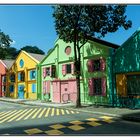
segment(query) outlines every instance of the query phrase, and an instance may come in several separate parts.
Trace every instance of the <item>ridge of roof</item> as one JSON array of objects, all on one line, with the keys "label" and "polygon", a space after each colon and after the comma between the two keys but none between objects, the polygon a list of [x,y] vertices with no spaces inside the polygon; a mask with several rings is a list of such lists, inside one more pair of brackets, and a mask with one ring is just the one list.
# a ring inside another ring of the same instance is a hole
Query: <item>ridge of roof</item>
[{"label": "ridge of roof", "polygon": [[15,60],[11,59],[3,59],[5,60],[1,60],[7,68],[10,68],[13,64]]}]

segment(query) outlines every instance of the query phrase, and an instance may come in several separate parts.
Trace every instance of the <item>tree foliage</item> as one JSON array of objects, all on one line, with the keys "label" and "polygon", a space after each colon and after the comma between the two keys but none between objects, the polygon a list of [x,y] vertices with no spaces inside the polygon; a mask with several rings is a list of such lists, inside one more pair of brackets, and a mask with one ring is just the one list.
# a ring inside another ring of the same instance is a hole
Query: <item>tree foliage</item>
[{"label": "tree foliage", "polygon": [[40,49],[36,46],[27,46],[29,45],[26,46],[21,48],[21,50],[23,50],[27,52],[32,53],[40,54],[44,55],[46,53],[44,51]]},{"label": "tree foliage", "polygon": [[3,48],[0,47],[0,59],[15,59],[18,54],[18,50],[17,49],[13,47]]},{"label": "tree foliage", "polygon": [[10,47],[10,44],[14,41],[8,36],[10,35],[7,35],[3,32],[0,31],[0,46],[1,48],[5,48]]},{"label": "tree foliage", "polygon": [[80,99],[80,74],[80,48],[87,42],[87,38],[88,36],[93,37],[95,36],[100,38],[101,37],[105,37],[106,34],[110,32],[111,33],[115,32],[121,27],[122,27],[126,30],[130,28],[132,26],[132,22],[129,20],[127,20],[127,16],[125,14],[126,10],[126,6],[122,5],[57,5],[52,8],[54,9],[53,16],[55,20],[55,25],[56,31],[59,36],[59,38],[64,40],[66,42],[73,42],[74,44],[74,51],[75,67],[75,71],[77,72],[76,76],[77,86],[77,100],[76,107],[80,107],[81,106]]},{"label": "tree foliage", "polygon": [[127,30],[127,29],[131,27],[132,23],[131,21],[126,19],[127,17],[125,14],[126,10],[126,6],[120,5],[73,5],[58,5],[53,7],[54,9],[53,17],[55,18],[55,25],[56,31],[59,36],[59,37],[68,42],[69,41],[73,42],[74,40],[74,34],[75,28],[78,35],[78,40],[85,39],[85,36],[90,36],[103,37],[109,32],[111,33],[116,31],[121,27],[122,27]]}]

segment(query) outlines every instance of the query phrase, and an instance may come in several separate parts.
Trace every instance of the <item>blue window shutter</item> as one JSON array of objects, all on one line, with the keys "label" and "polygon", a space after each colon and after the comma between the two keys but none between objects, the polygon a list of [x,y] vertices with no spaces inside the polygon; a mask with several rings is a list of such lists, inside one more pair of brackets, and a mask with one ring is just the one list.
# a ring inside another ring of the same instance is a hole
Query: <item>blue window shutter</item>
[{"label": "blue window shutter", "polygon": [[32,80],[32,71],[30,71],[30,80]]},{"label": "blue window shutter", "polygon": [[20,77],[20,73],[18,73],[18,80],[20,81],[21,80]]},{"label": "blue window shutter", "polygon": [[32,84],[32,93],[35,93],[36,91],[36,84]]}]

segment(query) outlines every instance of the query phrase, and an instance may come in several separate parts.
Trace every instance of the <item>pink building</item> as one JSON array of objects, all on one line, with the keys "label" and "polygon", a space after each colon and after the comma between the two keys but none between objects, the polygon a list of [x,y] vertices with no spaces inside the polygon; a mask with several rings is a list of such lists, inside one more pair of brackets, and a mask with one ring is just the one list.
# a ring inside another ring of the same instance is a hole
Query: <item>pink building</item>
[{"label": "pink building", "polygon": [[11,67],[14,61],[12,60],[0,60],[0,97],[1,97],[5,96],[6,88],[6,74],[7,70]]}]

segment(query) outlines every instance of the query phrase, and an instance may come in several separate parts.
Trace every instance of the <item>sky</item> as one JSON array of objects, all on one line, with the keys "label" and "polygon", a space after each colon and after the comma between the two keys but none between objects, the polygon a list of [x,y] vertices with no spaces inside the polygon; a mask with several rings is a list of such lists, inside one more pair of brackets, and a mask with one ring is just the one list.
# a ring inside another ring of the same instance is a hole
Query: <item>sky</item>
[{"label": "sky", "polygon": [[[19,49],[27,45],[36,46],[43,50],[46,54],[49,49],[54,47],[54,43],[57,38],[55,27],[54,19],[52,16],[53,10],[51,6],[53,5],[0,5],[0,28],[4,33],[9,35],[12,40],[14,40],[13,44],[10,46]],[[116,32],[107,34],[105,38],[102,38],[103,40],[120,45],[126,41],[140,26],[140,5],[128,5],[126,11],[127,19],[131,20],[132,22],[132,26],[129,30],[125,30],[121,28]]]}]

